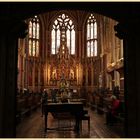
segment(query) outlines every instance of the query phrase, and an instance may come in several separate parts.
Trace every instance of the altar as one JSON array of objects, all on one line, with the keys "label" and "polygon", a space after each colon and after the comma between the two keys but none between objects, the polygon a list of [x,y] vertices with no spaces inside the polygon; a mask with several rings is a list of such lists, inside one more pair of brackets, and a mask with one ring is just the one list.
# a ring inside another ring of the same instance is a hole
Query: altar
[{"label": "altar", "polygon": [[74,55],[70,54],[70,51],[68,47],[67,46],[67,39],[64,31],[63,33],[63,37],[62,35],[60,47],[58,47],[57,53],[53,55],[50,55],[50,59],[48,69],[48,84],[52,86],[55,86],[59,88],[60,85],[64,83],[65,85],[74,86],[78,85],[79,73],[79,63],[76,58],[76,55]]}]

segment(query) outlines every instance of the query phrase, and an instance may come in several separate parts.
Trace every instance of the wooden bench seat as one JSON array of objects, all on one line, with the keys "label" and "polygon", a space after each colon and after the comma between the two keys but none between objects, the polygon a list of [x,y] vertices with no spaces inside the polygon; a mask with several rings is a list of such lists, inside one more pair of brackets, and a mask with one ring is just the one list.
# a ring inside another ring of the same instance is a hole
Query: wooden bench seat
[{"label": "wooden bench seat", "polygon": [[81,117],[82,122],[83,120],[87,120],[88,122],[88,129],[90,132],[90,116],[87,114],[86,114]]},{"label": "wooden bench seat", "polygon": [[[81,115],[81,121],[86,120],[88,121],[88,130],[90,130],[90,116],[89,117],[88,110],[83,110],[82,115]],[[81,124],[81,127],[82,127],[82,124]],[[81,123],[83,123],[81,122]]]}]

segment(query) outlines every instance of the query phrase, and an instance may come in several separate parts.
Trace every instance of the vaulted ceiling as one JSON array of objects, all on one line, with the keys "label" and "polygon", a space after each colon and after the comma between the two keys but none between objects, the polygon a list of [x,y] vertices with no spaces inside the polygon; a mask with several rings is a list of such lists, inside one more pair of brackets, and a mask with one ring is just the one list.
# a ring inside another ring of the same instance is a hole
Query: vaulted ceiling
[{"label": "vaulted ceiling", "polygon": [[100,14],[110,17],[118,21],[122,21],[135,20],[140,19],[140,3],[138,2],[0,2],[0,20],[4,21],[15,20],[25,19],[32,16],[32,15],[37,14],[43,13],[48,11],[57,10],[76,9],[94,12]]}]

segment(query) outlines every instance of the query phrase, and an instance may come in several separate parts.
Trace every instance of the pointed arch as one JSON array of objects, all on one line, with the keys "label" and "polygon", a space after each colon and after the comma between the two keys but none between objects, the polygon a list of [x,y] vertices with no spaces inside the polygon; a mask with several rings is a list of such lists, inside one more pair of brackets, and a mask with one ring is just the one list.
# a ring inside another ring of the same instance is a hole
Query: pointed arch
[{"label": "pointed arch", "polygon": [[30,57],[38,57],[39,55],[39,47],[40,41],[39,43],[40,35],[40,22],[38,16],[35,15],[34,18],[33,18],[29,21],[28,32],[29,30],[28,43],[28,51],[29,49],[28,53]]},{"label": "pointed arch", "polygon": [[90,14],[89,18],[88,16],[87,25],[87,29],[86,40],[87,48],[86,46],[87,50],[86,48],[87,53],[87,57],[93,57],[97,56],[97,22],[93,14]]},{"label": "pointed arch", "polygon": [[67,14],[63,13],[62,13],[58,15],[56,19],[55,17],[51,30],[51,54],[56,54],[58,52],[58,48],[59,48],[62,41],[65,41],[69,50],[69,53],[72,55],[76,54],[75,53],[75,26],[72,20]]}]

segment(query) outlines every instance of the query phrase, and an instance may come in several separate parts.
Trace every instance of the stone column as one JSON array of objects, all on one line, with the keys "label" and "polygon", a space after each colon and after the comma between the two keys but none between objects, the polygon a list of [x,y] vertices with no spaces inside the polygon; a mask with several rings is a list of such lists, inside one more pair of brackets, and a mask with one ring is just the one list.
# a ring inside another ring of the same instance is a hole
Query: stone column
[{"label": "stone column", "polygon": [[112,81],[112,91],[115,85],[115,81],[114,70],[110,72],[110,74]]},{"label": "stone column", "polygon": [[82,31],[80,30],[78,31],[79,39],[79,51],[78,49],[79,56],[78,54],[79,58],[81,58],[81,54],[82,42]]},{"label": "stone column", "polygon": [[38,92],[40,92],[40,75],[41,71],[40,73],[41,66],[41,62],[39,62],[38,66],[39,64],[38,73]]},{"label": "stone column", "polygon": [[22,89],[25,88],[25,82],[24,84],[25,79],[24,81],[25,77],[25,56],[23,56],[22,59],[22,77],[21,81],[22,79],[21,85],[22,83]]},{"label": "stone column", "polygon": [[12,21],[8,22],[9,21],[0,24],[3,24],[1,25],[0,44],[0,53],[1,51],[0,60],[0,105],[0,137],[3,138],[11,138],[16,136],[16,124],[15,120],[16,112],[16,102],[17,82],[17,71],[18,45],[18,37],[25,37],[25,30],[26,30],[28,26],[23,22],[16,22]]},{"label": "stone column", "polygon": [[120,76],[120,90],[124,90],[124,67],[121,68],[117,70],[119,72]]},{"label": "stone column", "polygon": [[48,84],[48,71],[47,62],[45,66],[44,64],[44,70],[45,68],[44,73],[44,86],[46,87]]},{"label": "stone column", "polygon": [[92,63],[91,72],[91,85],[93,88],[94,80],[93,82],[94,78],[94,68]]},{"label": "stone column", "polygon": [[33,61],[33,65],[32,78],[32,90],[34,93],[36,88],[35,81],[35,77],[36,73],[35,75],[36,69],[35,71],[36,67],[35,68],[36,63],[34,59]]},{"label": "stone column", "polygon": [[139,138],[140,136],[140,92],[140,25],[140,20],[138,21],[139,20],[136,21],[132,19],[129,19],[132,21],[127,21],[124,23],[120,23],[114,27],[117,32],[116,35],[117,36],[124,41],[124,82],[125,90],[124,88],[125,108],[125,137],[130,138]]},{"label": "stone column", "polygon": [[26,55],[24,59],[24,76],[25,74],[24,81],[24,87],[28,89],[29,89],[29,68],[30,62],[28,56],[29,54],[28,53],[29,49],[28,51],[28,45],[27,38],[23,39],[25,40],[24,43],[25,41],[25,46],[24,46],[26,49]]},{"label": "stone column", "polygon": [[86,78],[85,76],[86,80],[86,88],[88,85],[88,65],[86,64],[85,74]]}]

